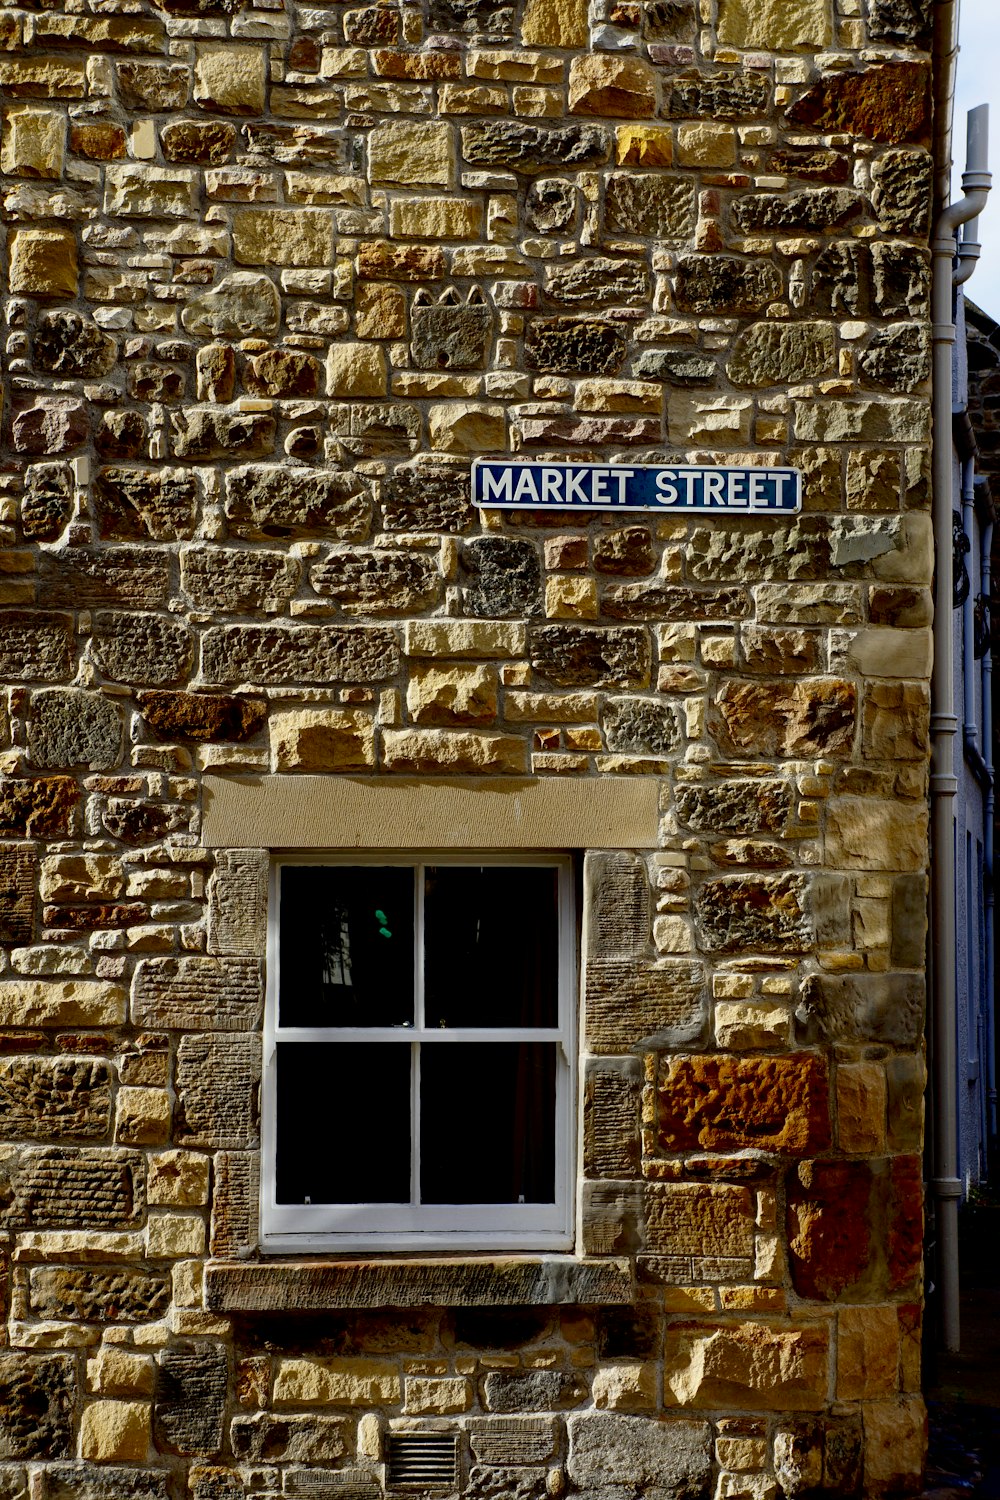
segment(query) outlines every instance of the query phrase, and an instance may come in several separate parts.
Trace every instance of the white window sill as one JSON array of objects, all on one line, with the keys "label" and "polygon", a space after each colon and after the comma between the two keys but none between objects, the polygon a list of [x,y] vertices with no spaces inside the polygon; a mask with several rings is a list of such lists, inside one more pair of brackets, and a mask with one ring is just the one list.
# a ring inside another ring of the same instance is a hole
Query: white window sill
[{"label": "white window sill", "polygon": [[356,1260],[323,1259],[257,1262],[209,1262],[205,1274],[206,1306],[217,1313],[242,1314],[398,1307],[576,1305],[626,1305],[635,1299],[631,1264],[626,1260],[580,1259],[567,1255],[546,1256]]}]

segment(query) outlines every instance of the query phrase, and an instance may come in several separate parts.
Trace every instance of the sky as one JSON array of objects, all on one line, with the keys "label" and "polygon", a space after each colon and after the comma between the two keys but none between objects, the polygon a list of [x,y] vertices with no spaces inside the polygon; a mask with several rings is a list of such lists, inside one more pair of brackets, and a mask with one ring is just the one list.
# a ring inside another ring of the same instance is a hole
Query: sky
[{"label": "sky", "polygon": [[980,239],[983,245],[983,257],[966,289],[969,298],[1000,322],[1000,81],[1000,7],[997,0],[961,0],[960,47],[954,125],[954,150],[953,197],[961,194],[961,175],[965,162],[966,115],[969,110],[982,103],[990,103],[990,166],[994,176],[994,188],[980,225]]}]

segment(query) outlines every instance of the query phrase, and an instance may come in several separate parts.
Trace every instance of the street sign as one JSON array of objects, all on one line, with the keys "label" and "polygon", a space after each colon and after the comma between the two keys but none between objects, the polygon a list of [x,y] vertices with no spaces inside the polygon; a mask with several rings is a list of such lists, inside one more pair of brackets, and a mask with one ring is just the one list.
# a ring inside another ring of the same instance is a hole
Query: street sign
[{"label": "street sign", "polygon": [[489,460],[476,460],[472,472],[473,503],[481,508],[607,511],[653,510],[681,513],[740,514],[797,513],[802,505],[802,473],[795,469],[763,466],[731,467],[666,466]]}]

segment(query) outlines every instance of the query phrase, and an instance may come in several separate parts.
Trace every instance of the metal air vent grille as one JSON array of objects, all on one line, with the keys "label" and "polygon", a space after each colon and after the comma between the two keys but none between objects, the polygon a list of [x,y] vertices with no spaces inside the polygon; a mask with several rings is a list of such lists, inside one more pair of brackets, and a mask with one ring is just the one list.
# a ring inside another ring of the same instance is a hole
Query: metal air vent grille
[{"label": "metal air vent grille", "polygon": [[390,1433],[388,1441],[388,1469],[387,1482],[389,1487],[455,1488],[458,1480],[458,1438],[454,1435],[433,1432],[423,1433]]}]

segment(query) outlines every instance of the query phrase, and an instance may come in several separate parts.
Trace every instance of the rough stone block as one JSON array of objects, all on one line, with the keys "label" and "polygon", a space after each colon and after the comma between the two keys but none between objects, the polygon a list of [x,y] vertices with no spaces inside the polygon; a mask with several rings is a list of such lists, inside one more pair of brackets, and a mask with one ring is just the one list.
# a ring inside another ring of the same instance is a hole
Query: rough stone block
[{"label": "rough stone block", "polygon": [[259,45],[240,45],[228,42],[203,42],[197,46],[194,73],[194,99],[201,107],[237,115],[259,115],[265,111],[267,79],[265,49]]},{"label": "rough stone block", "polygon": [[176,682],[186,674],[192,660],[194,641],[191,633],[183,624],[152,614],[130,613],[118,610],[97,612],[91,650],[101,672],[109,680],[139,685],[156,685]]},{"label": "rough stone block", "polygon": [[257,1037],[236,1033],[226,1033],[212,1036],[184,1036],[179,1043],[176,1081],[177,1103],[176,1141],[186,1146],[236,1149],[256,1144],[259,1115],[260,1044]]},{"label": "rough stone block", "polygon": [[225,514],[235,535],[251,539],[308,535],[358,541],[366,537],[371,519],[371,496],[366,482],[356,474],[329,469],[321,472],[278,465],[258,465],[229,470],[226,481]]},{"label": "rough stone block", "polygon": [[0,1059],[0,1109],[5,1137],[12,1140],[82,1140],[100,1138],[107,1133],[110,1124],[112,1069],[104,1060],[9,1057]]},{"label": "rough stone block", "polygon": [[704,944],[709,951],[806,952],[811,944],[812,934],[807,905],[808,883],[803,876],[734,875],[706,881],[697,894],[696,909]]},{"label": "rough stone block", "polygon": [[259,956],[265,952],[267,925],[267,887],[270,860],[266,850],[233,849],[217,851],[214,872],[208,884],[208,949],[211,954]]},{"label": "rough stone block", "polygon": [[170,1302],[170,1281],[164,1274],[125,1267],[102,1267],[98,1265],[84,1268],[64,1267],[32,1267],[30,1272],[29,1304],[34,1314],[43,1319],[107,1323],[152,1321],[164,1317]]},{"label": "rough stone block", "polygon": [[3,1460],[54,1459],[68,1456],[71,1450],[74,1405],[77,1393],[74,1357],[67,1354],[35,1354],[12,1350],[0,1351],[0,1456]]},{"label": "rough stone block", "polygon": [[829,1331],[825,1325],[795,1328],[775,1327],[749,1321],[734,1325],[673,1324],[667,1331],[664,1350],[664,1400],[668,1403],[699,1408],[793,1411],[822,1410],[826,1403],[829,1378]]},{"label": "rough stone block", "polygon": [[414,552],[379,549],[370,551],[355,550],[349,553],[333,553],[311,571],[310,578],[313,589],[322,596],[332,598],[346,615],[394,615],[418,613],[436,603],[441,591],[441,578],[434,559]]},{"label": "rough stone block", "polygon": [[233,1419],[230,1428],[230,1440],[235,1457],[245,1462],[270,1463],[277,1461],[301,1463],[328,1463],[343,1457],[346,1451],[344,1422],[341,1418],[325,1417],[315,1413],[308,1416],[278,1415],[261,1412],[248,1416],[238,1416]]},{"label": "rough stone block", "polygon": [[37,874],[37,855],[33,849],[15,845],[0,845],[0,944],[19,945],[31,944],[34,933],[35,897]]},{"label": "rough stone block", "polygon": [[228,1368],[226,1348],[221,1342],[198,1341],[167,1347],[160,1356],[153,1411],[157,1443],[168,1451],[201,1456],[214,1456],[222,1447]]},{"label": "rough stone block", "polygon": [[629,1058],[600,1064],[592,1063],[587,1067],[585,1078],[583,1126],[584,1142],[584,1172],[588,1177],[618,1179],[637,1177],[640,1167],[641,1145],[639,1131],[639,1115],[642,1080],[638,1060]]},{"label": "rough stone block", "polygon": [[265,266],[320,267],[332,265],[334,242],[334,218],[329,210],[299,207],[294,210],[240,209],[233,216],[233,257],[239,265]]},{"label": "rough stone block", "polygon": [[760,48],[777,51],[804,50],[819,50],[829,46],[834,36],[830,0],[763,0],[723,0],[719,16],[718,39],[722,45],[743,48]]},{"label": "rough stone block", "polygon": [[788,1175],[786,1223],[792,1281],[800,1296],[824,1301],[877,1299],[912,1283],[920,1270],[922,1249],[923,1197],[919,1157],[904,1156],[870,1161],[804,1161]]},{"label": "rough stone block", "polygon": [[84,764],[94,770],[114,770],[121,761],[124,745],[124,725],[121,712],[115,703],[97,693],[89,693],[67,688],[49,688],[32,694],[28,731],[28,746],[31,762],[42,770]]},{"label": "rough stone block", "polygon": [[80,1429],[80,1454],[83,1459],[100,1463],[112,1462],[141,1463],[147,1459],[150,1440],[150,1409],[148,1403],[110,1400],[90,1402],[83,1410]]},{"label": "rough stone block", "polygon": [[378,126],[369,135],[368,147],[372,182],[407,186],[451,186],[454,180],[455,170],[454,141],[452,127],[445,123],[399,121]]},{"label": "rough stone block", "polygon": [[208,1031],[240,1031],[256,1029],[262,1012],[263,992],[260,960],[250,958],[202,956],[193,954],[176,957],[152,957],[141,960],[136,970],[132,995],[133,1019],[139,1025],[156,1028]]},{"label": "rough stone block", "polygon": [[586,976],[586,1033],[588,1049],[597,1054],[676,1046],[701,1040],[707,1023],[708,1007],[704,972],[700,964],[670,958],[639,963],[625,958],[588,961]]},{"label": "rough stone block", "polygon": [[800,1053],[790,1057],[732,1057],[723,1055],[669,1059],[664,1063],[658,1091],[659,1137],[661,1150],[737,1150],[751,1147],[791,1155],[804,1155],[830,1142],[829,1095],[826,1065],[819,1055]]},{"label": "rough stone block", "polygon": [[50,1464],[37,1471],[38,1493],[42,1500],[167,1500],[169,1472],[164,1469],[119,1468],[108,1465],[92,1465],[88,1463]]},{"label": "rough stone block", "polygon": [[11,232],[9,240],[9,287],[11,292],[41,298],[75,298],[77,294],[78,263],[75,237],[71,231],[60,229],[19,229]]},{"label": "rough stone block", "polygon": [[344,682],[348,683],[380,681],[395,675],[399,665],[399,653],[395,633],[381,627],[315,625],[295,627],[237,625],[209,628],[202,636],[202,671],[207,680],[218,683],[256,681],[265,684]]},{"label": "rough stone block", "polygon": [[7,174],[38,179],[58,179],[62,172],[65,150],[66,120],[61,111],[30,106],[13,106],[7,111],[3,141],[0,147],[0,170]]},{"label": "rough stone block", "polygon": [[487,1410],[500,1413],[542,1411],[567,1408],[579,1404],[586,1396],[586,1386],[579,1376],[555,1370],[525,1371],[492,1371],[486,1375],[483,1384],[484,1399]]},{"label": "rough stone block", "polygon": [[83,980],[45,980],[25,978],[0,982],[0,1025],[7,1027],[117,1026],[124,1022],[126,1014],[126,992],[115,984]]},{"label": "rough stone block", "polygon": [[375,1404],[397,1404],[401,1398],[401,1380],[394,1362],[360,1358],[341,1358],[322,1360],[286,1359],[279,1362],[274,1381],[274,1400],[276,1405],[307,1405],[368,1406]]},{"label": "rough stone block", "polygon": [[136,1152],[105,1148],[29,1148],[5,1162],[4,1204],[0,1211],[0,1221],[10,1228],[55,1229],[73,1228],[116,1229],[131,1226],[140,1220],[144,1211],[145,1183],[144,1161]]},{"label": "rough stone block", "polygon": [[638,1486],[645,1493],[676,1496],[676,1500],[699,1500],[707,1493],[711,1474],[711,1426],[706,1422],[648,1418],[600,1412],[572,1415],[567,1422],[569,1445],[567,1472],[576,1486],[594,1493],[626,1493],[634,1493]]},{"label": "rough stone block", "polygon": [[743,1259],[752,1255],[754,1243],[754,1200],[750,1189],[738,1186],[682,1183],[651,1184],[645,1188],[646,1225],[646,1246],[651,1252],[668,1255],[704,1255]]},{"label": "rough stone block", "polygon": [[900,1324],[897,1306],[843,1307],[838,1314],[836,1387],[838,1400],[869,1400],[892,1395],[898,1390],[900,1357]]}]

